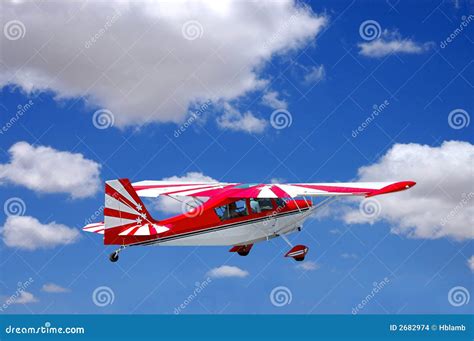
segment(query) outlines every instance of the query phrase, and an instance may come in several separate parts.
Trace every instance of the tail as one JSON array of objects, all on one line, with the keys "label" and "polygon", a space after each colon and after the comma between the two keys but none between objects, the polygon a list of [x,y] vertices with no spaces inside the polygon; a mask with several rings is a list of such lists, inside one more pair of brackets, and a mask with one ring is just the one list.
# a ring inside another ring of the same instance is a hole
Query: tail
[{"label": "tail", "polygon": [[104,228],[104,244],[119,244],[123,245],[154,238],[160,233],[167,232],[169,228],[159,225],[159,222],[152,218],[152,217],[127,178],[114,180],[106,181],[105,188]]}]

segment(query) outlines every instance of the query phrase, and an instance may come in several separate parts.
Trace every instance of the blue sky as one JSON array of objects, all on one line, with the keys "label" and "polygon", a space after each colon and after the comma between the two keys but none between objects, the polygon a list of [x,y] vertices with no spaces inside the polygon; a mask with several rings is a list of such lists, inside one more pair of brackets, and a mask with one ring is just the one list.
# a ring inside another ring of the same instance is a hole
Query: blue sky
[{"label": "blue sky", "polygon": [[[474,111],[473,94],[474,81],[472,7],[468,2],[424,2],[413,6],[408,2],[310,2],[301,17],[266,28],[265,20],[248,19],[257,32],[271,32],[275,37],[251,37],[235,35],[239,27],[222,27],[235,41],[217,52],[219,61],[206,65],[205,58],[217,58],[214,50],[220,37],[209,31],[213,24],[213,16],[187,16],[198,22],[202,37],[181,37],[183,18],[174,19],[179,37],[189,46],[177,47],[182,42],[145,35],[146,43],[132,44],[143,31],[133,24],[141,15],[124,9],[94,43],[92,58],[103,52],[96,71],[87,70],[87,58],[78,58],[61,66],[67,44],[84,43],[83,37],[73,36],[84,22],[95,28],[105,24],[107,13],[68,25],[58,22],[72,38],[67,42],[56,37],[40,55],[45,60],[16,65],[13,56],[32,57],[31,44],[38,50],[48,39],[48,28],[37,30],[57,4],[38,10],[35,21],[26,15],[30,9],[5,5],[4,27],[13,19],[23,23],[23,38],[2,36],[2,68],[0,82],[0,124],[5,126],[30,99],[33,105],[0,135],[0,203],[20,197],[24,216],[37,219],[37,228],[59,228],[79,230],[103,203],[103,181],[126,176],[133,181],[161,179],[195,172],[225,182],[331,182],[381,179],[389,174],[419,183],[413,190],[380,200],[381,211],[372,221],[361,220],[357,202],[337,204],[319,218],[307,220],[302,232],[291,235],[292,242],[310,247],[305,268],[282,256],[289,248],[281,238],[255,245],[247,258],[228,253],[228,247],[139,247],[127,249],[116,264],[109,263],[108,255],[114,248],[102,246],[101,236],[81,232],[70,242],[18,241],[9,234],[16,225],[2,212],[0,297],[5,301],[17,292],[19,282],[30,281],[25,294],[4,308],[3,313],[174,313],[182,303],[181,313],[273,313],[320,313],[351,314],[360,303],[359,313],[473,313],[473,299],[458,306],[448,300],[450,289],[461,286],[464,297],[473,292],[472,200],[473,123],[457,125],[448,119],[451,112],[468,120]],[[245,78],[202,79],[203,86],[181,86],[165,69],[178,70],[191,63],[199,68],[202,62],[208,75],[242,67],[263,83]],[[143,64],[139,68],[164,78],[152,81],[138,71],[135,83],[118,71],[100,79],[97,88],[92,76],[115,61],[106,51],[109,43],[131,51],[126,64]],[[60,151],[84,156],[56,169],[62,159],[42,160],[31,153],[26,164],[14,163],[11,147],[23,140],[29,148],[50,147],[51,155]],[[150,123],[143,125],[147,103],[159,102],[169,83],[181,96],[152,113]],[[174,132],[202,103],[207,94],[212,104],[176,138]],[[94,126],[93,113],[102,109],[111,110],[115,124],[103,130]],[[103,285],[113,292],[114,301],[102,307],[93,302],[93,291]],[[281,108],[291,117],[291,125],[276,130],[270,114]],[[271,303],[272,289],[283,286],[291,298],[282,307]],[[225,265],[238,267],[240,276],[212,277],[208,271]],[[278,39],[283,47],[271,47],[271,53],[249,57],[256,45]],[[123,100],[116,88],[129,92],[143,78],[148,88]],[[375,20],[377,37],[362,37],[360,27]],[[272,9],[260,14],[274,20],[298,7],[291,3],[272,17]],[[172,51],[164,69],[154,60],[150,63],[163,50]],[[209,282],[188,304],[184,301],[195,292],[196,283]],[[445,47],[440,46],[464,21],[463,29]],[[387,282],[367,303],[363,300],[383,281]],[[272,92],[279,101],[265,104],[262,98]],[[352,132],[370,117],[374,118],[354,137]],[[239,23],[239,16],[229,9],[229,21]],[[374,117],[373,106],[387,105]],[[31,182],[14,177],[21,170]],[[455,217],[442,222],[457,206]],[[51,166],[51,172],[38,170],[43,165]],[[127,26],[134,38],[122,34]],[[42,287],[54,283],[56,291]],[[154,208],[157,217],[167,215]],[[91,190],[82,191],[87,180]],[[60,183],[61,175],[71,183]],[[444,141],[458,141],[448,146]],[[241,46],[234,52],[231,45]]]}]

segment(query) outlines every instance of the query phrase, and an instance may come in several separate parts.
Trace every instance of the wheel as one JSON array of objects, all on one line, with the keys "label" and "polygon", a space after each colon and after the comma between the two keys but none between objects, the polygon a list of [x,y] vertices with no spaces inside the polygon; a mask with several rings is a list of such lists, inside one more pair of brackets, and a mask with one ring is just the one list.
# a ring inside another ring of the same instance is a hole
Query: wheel
[{"label": "wheel", "polygon": [[118,252],[112,252],[114,253],[110,254],[109,259],[111,262],[117,262],[119,258],[119,256]]},{"label": "wheel", "polygon": [[294,257],[294,260],[300,262],[300,261],[304,261],[305,257],[304,256],[302,257]]},{"label": "wheel", "polygon": [[246,251],[240,251],[237,253],[241,256],[247,256],[249,253],[249,251],[244,252]]}]

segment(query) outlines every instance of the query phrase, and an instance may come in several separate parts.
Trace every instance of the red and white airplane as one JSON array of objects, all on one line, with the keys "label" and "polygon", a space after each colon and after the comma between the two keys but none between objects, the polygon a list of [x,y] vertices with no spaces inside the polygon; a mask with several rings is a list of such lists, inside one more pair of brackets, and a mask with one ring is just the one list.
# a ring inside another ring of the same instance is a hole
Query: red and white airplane
[{"label": "red and white airplane", "polygon": [[[280,236],[292,247],[285,255],[299,261],[303,260],[308,251],[308,247],[301,245],[292,246],[285,234],[301,230],[303,223],[310,215],[338,197],[345,196],[363,196],[368,197],[405,190],[416,184],[412,181],[369,183],[317,183],[283,184],[200,183],[160,181],[142,181],[131,184],[128,179],[108,180],[105,185],[105,197],[104,222],[86,225],[84,231],[104,234],[104,245],[121,245],[110,256],[111,262],[116,262],[121,251],[126,247],[140,245],[178,246],[207,245],[233,245],[229,252],[236,252],[242,256],[248,255],[254,243]],[[190,210],[185,209],[183,214],[160,221],[153,219],[140,198],[166,196],[180,201],[185,205],[192,205]],[[320,197],[322,201],[314,204],[313,199]],[[192,198],[194,205],[182,200]]]}]

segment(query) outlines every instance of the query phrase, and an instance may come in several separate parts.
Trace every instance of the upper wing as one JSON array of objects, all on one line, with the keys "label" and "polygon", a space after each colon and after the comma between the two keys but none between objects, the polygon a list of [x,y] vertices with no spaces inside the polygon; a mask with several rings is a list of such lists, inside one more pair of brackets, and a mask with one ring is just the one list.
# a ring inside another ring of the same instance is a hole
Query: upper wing
[{"label": "upper wing", "polygon": [[210,197],[222,193],[223,189],[226,189],[235,185],[235,184],[215,182],[184,182],[162,181],[147,181],[134,182],[132,185],[139,196],[144,197],[156,197],[162,195],[183,196]]},{"label": "upper wing", "polygon": [[160,181],[143,181],[132,184],[139,196],[146,197],[156,197],[160,195],[203,197],[212,197],[218,195],[223,195],[234,198],[292,198],[300,196],[346,196],[355,195],[368,197],[388,193],[405,190],[415,185],[414,181],[386,182],[368,182],[364,183],[360,182],[346,183],[306,183],[284,184],[246,184],[224,183],[199,183]]}]

